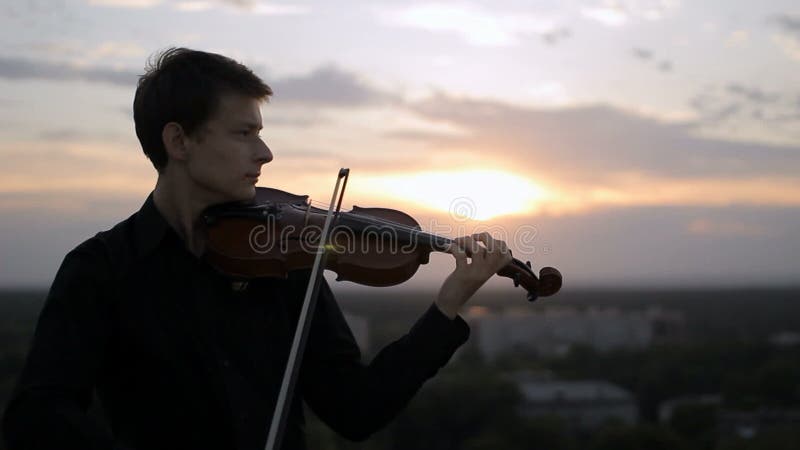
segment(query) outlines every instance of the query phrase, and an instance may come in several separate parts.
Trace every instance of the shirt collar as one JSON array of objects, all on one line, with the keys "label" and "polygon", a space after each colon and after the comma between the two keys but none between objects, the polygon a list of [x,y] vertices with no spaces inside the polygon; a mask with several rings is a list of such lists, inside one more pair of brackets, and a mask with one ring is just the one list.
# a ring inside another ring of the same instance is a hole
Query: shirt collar
[{"label": "shirt collar", "polygon": [[137,253],[141,257],[145,256],[155,250],[162,241],[169,230],[169,224],[155,205],[152,191],[136,215],[135,229]]}]

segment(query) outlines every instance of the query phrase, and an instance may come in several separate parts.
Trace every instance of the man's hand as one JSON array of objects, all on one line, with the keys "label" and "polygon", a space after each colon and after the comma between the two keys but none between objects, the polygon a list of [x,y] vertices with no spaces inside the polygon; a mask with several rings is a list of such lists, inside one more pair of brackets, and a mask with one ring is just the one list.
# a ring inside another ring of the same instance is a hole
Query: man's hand
[{"label": "man's hand", "polygon": [[436,299],[436,304],[443,313],[452,319],[456,317],[461,308],[482,285],[502,268],[512,261],[512,255],[504,241],[494,239],[485,232],[455,239],[449,251],[456,259],[456,268],[445,280]]}]

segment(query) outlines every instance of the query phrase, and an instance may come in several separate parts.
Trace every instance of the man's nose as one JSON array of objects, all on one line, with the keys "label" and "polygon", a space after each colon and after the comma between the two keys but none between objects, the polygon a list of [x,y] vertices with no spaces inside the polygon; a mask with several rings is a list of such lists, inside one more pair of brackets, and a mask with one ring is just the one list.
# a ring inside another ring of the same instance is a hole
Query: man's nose
[{"label": "man's nose", "polygon": [[260,144],[258,150],[257,157],[257,161],[261,164],[265,164],[269,162],[273,159],[273,155],[271,151],[267,145],[263,140],[260,140]]}]

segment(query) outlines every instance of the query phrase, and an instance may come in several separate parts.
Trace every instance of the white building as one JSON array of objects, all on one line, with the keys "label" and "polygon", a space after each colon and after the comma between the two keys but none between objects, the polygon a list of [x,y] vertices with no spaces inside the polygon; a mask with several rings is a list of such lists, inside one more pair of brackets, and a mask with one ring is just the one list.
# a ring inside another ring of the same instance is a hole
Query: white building
[{"label": "white building", "polygon": [[549,308],[542,310],[507,309],[501,312],[491,312],[481,306],[468,309],[465,317],[473,329],[478,349],[487,359],[492,359],[505,352],[513,350],[533,350],[546,355],[564,355],[572,345],[581,344],[603,351],[619,348],[643,348],[664,336],[665,332],[672,332],[683,323],[683,317],[678,313],[655,308],[637,311],[625,311],[615,308],[589,308],[581,310],[574,308]]},{"label": "white building", "polygon": [[633,394],[622,388],[606,381],[596,380],[579,380],[571,381],[542,378],[523,374],[515,377],[524,397],[521,413],[529,418],[545,415],[555,415],[564,419],[574,429],[594,429],[610,421],[616,421],[628,424],[635,424],[638,416],[636,400]]}]

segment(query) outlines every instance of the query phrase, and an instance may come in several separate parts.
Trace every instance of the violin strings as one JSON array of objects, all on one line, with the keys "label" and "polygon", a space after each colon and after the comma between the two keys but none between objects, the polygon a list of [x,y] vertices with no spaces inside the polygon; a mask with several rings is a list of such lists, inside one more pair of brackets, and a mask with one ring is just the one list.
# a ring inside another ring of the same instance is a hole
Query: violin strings
[{"label": "violin strings", "polygon": [[[375,222],[389,226],[401,231],[405,231],[412,235],[425,235],[433,239],[437,239],[445,241],[448,244],[452,243],[452,239],[422,230],[421,228],[416,228],[378,217],[363,215],[350,211],[346,213],[354,217],[355,220],[368,224]],[[315,206],[321,208],[327,208],[327,205],[321,202],[309,201],[309,206]]]},{"label": "violin strings", "polygon": [[[412,227],[385,219],[379,217],[363,215],[358,213],[353,212],[352,211],[346,211],[347,214],[354,216],[359,220],[360,220],[364,223],[371,224],[367,221],[378,222],[386,225],[390,225],[400,230],[411,232],[418,234],[422,233],[434,237],[442,239],[449,239],[449,238],[426,232],[420,228],[416,228]],[[328,206],[321,202],[316,202],[312,201],[310,206],[314,206],[315,202],[319,208],[326,209]]]},{"label": "violin strings", "polygon": [[408,232],[410,235],[418,237],[426,237],[430,240],[440,240],[448,244],[453,243],[450,238],[427,232],[421,229],[408,226],[377,217],[362,215],[357,213],[347,212],[358,221],[369,224],[376,222],[390,226],[397,230]]}]

